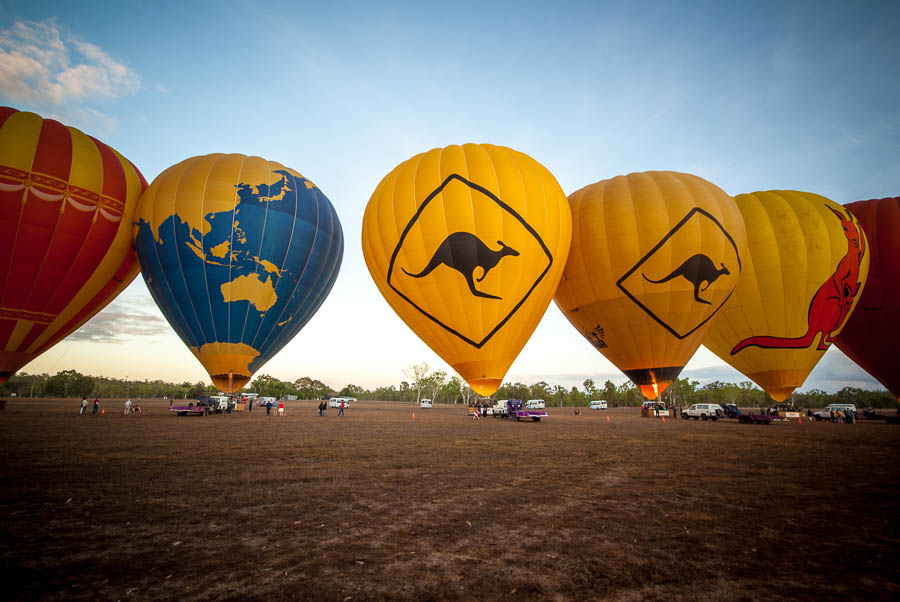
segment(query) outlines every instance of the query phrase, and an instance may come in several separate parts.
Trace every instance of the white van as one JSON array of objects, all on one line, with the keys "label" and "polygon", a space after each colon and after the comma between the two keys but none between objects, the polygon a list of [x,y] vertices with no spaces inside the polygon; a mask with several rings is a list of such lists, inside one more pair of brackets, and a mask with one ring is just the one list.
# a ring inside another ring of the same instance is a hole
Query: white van
[{"label": "white van", "polygon": [[334,397],[329,399],[329,407],[336,408],[340,408],[342,402],[344,402],[345,408],[349,407],[351,403],[357,401],[356,398],[348,397]]},{"label": "white van", "polygon": [[432,400],[428,398],[422,398],[420,401],[420,407],[423,408],[432,408]]},{"label": "white van", "polygon": [[715,421],[724,416],[724,409],[718,404],[713,404],[701,403],[692,405],[682,413],[682,418],[692,418],[696,420],[705,420],[709,419]]},{"label": "white van", "polygon": [[545,410],[545,403],[543,399],[533,399],[531,400],[527,400],[525,405],[525,409],[530,410]]},{"label": "white van", "polygon": [[607,401],[603,400],[594,400],[590,402],[588,409],[591,410],[604,410],[608,409]]},{"label": "white van", "polygon": [[830,404],[823,409],[813,413],[817,421],[826,420],[830,420],[832,410],[836,413],[840,409],[844,413],[849,410],[856,414],[857,410],[855,404],[847,404],[840,403],[836,404]]}]

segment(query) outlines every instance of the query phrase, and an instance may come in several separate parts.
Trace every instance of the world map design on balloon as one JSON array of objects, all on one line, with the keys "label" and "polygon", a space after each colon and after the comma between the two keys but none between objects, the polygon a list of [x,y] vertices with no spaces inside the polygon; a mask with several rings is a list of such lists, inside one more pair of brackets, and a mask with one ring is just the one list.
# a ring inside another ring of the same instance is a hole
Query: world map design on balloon
[{"label": "world map design on balloon", "polygon": [[143,214],[136,224],[135,244],[149,290],[174,329],[197,356],[216,349],[255,358],[246,367],[252,374],[296,334],[317,310],[335,282],[343,251],[343,236],[338,218],[329,200],[310,180],[281,169],[272,171],[274,183],[242,182],[235,185],[229,198],[200,199],[171,203],[171,214],[159,216],[159,206],[166,206],[157,198],[157,208],[150,223]]}]

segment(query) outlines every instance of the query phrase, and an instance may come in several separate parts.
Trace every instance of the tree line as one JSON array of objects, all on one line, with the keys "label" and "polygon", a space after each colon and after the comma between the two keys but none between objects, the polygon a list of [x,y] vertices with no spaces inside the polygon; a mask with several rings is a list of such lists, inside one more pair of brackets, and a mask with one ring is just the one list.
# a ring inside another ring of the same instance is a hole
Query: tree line
[{"label": "tree line", "polygon": [[[281,398],[320,399],[336,396],[345,396],[365,400],[416,402],[423,398],[430,398],[433,403],[468,404],[481,399],[458,375],[449,376],[444,370],[431,370],[426,363],[408,366],[403,372],[407,379],[397,384],[368,389],[351,383],[338,390],[316,379],[305,377],[290,381],[283,381],[266,374],[257,376],[247,388],[261,396]],[[83,375],[73,370],[63,370],[54,375],[19,373],[0,387],[0,396],[34,397],[145,398],[193,399],[218,393],[213,385],[203,382],[170,383],[162,380],[142,381]],[[504,383],[491,398],[496,399],[543,399],[550,407],[585,407],[593,400],[606,400],[610,407],[639,407],[644,400],[638,388],[628,381],[618,385],[608,380],[600,387],[593,379],[586,379],[580,388],[573,386],[569,388],[540,381],[530,385],[519,382]],[[668,405],[686,406],[696,403],[733,403],[740,407],[771,407],[775,403],[765,392],[748,380],[737,384],[717,381],[702,385],[696,380],[678,379],[661,394],[660,399]],[[798,408],[820,408],[832,403],[854,403],[861,408],[898,408],[898,400],[885,390],[872,391],[847,386],[834,394],[817,389],[794,393],[790,399]]]}]

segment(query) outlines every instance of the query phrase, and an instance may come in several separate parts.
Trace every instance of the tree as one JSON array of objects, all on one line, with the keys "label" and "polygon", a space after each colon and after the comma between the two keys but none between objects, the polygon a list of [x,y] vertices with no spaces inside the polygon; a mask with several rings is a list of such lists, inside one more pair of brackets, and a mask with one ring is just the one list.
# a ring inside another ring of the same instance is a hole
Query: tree
[{"label": "tree", "polygon": [[459,401],[459,399],[463,385],[465,385],[459,376],[454,375],[446,381],[442,388],[442,393],[455,404]]},{"label": "tree", "polygon": [[419,403],[421,396],[421,392],[424,387],[426,377],[430,368],[427,363],[424,362],[409,366],[403,369],[403,374],[413,381],[412,386],[416,391],[416,403]]},{"label": "tree", "polygon": [[552,398],[558,407],[562,407],[565,403],[566,399],[566,389],[560,385],[556,385],[553,389]]},{"label": "tree", "polygon": [[328,395],[330,388],[322,382],[308,377],[303,377],[293,382],[294,391],[292,394],[296,394],[301,399],[320,399]]},{"label": "tree", "polygon": [[597,392],[595,388],[595,384],[592,379],[588,378],[583,383],[584,388],[586,396],[590,400],[595,398]]},{"label": "tree", "polygon": [[199,397],[207,395],[208,388],[207,384],[201,381],[196,382],[187,393],[187,397],[193,399],[198,399]]},{"label": "tree", "polygon": [[614,407],[619,405],[619,398],[615,384],[609,380],[607,380],[604,385],[604,395],[605,399],[610,407]]},{"label": "tree", "polygon": [[635,407],[640,405],[642,401],[642,396],[635,385],[629,380],[627,380],[617,388],[617,394],[620,401],[621,405],[629,407]]},{"label": "tree", "polygon": [[91,394],[94,387],[94,382],[93,378],[83,375],[74,370],[64,370],[59,372],[48,380],[46,386],[46,390],[47,394],[58,397],[81,396],[85,397]]},{"label": "tree", "polygon": [[437,399],[438,392],[443,388],[446,383],[447,375],[445,371],[438,370],[431,374],[425,381],[425,389],[430,392],[432,401],[435,402]]},{"label": "tree", "polygon": [[346,397],[353,397],[359,399],[365,394],[365,390],[361,387],[353,384],[349,384],[340,391],[339,395]]},{"label": "tree", "polygon": [[543,381],[539,381],[530,387],[528,395],[530,399],[547,399],[550,395],[550,388],[548,384]]}]

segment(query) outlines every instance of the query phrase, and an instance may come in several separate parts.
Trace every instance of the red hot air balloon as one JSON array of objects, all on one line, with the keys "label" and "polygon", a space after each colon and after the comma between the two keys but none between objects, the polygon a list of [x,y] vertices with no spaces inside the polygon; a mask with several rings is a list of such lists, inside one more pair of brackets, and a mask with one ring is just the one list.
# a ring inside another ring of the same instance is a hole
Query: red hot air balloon
[{"label": "red hot air balloon", "polygon": [[78,130],[28,112],[0,106],[0,385],[15,372],[86,322],[124,289],[136,277],[138,266],[131,238],[133,216],[138,201],[147,184],[135,166],[113,149]]},{"label": "red hot air balloon", "polygon": [[895,396],[900,397],[900,368],[897,363],[900,352],[900,197],[853,202],[846,205],[863,227],[870,245],[871,256],[868,280],[855,310],[851,315],[836,341],[838,348],[879,381]]}]

